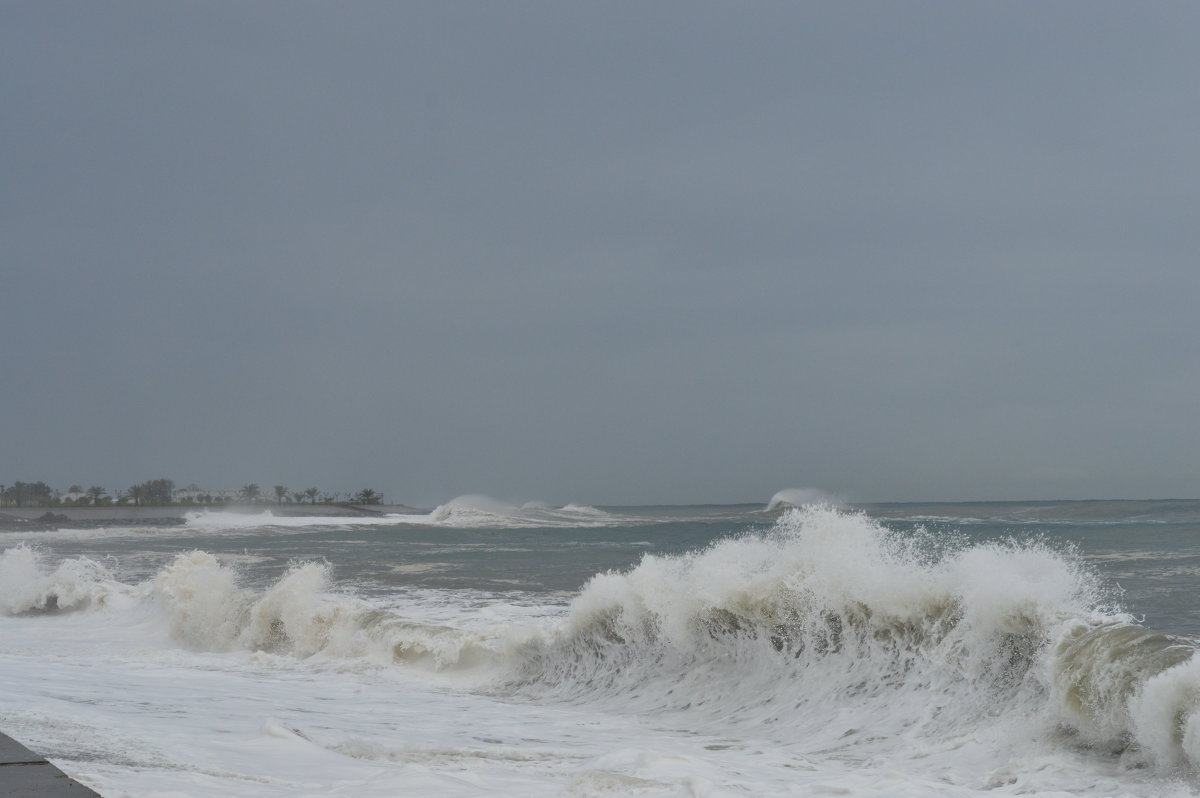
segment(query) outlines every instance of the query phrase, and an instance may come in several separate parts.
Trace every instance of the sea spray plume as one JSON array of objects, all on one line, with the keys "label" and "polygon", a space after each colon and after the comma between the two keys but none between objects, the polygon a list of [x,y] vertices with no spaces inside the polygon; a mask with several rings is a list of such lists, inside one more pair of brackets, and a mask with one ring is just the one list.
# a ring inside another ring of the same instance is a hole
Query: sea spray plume
[{"label": "sea spray plume", "polygon": [[255,596],[245,615],[246,622],[239,634],[239,645],[244,648],[267,650],[285,650],[297,656],[308,657],[321,653],[344,656],[360,655],[368,650],[364,634],[371,616],[370,609],[348,596],[335,596],[330,593],[331,569],[327,563],[301,562],[292,564],[280,579],[263,593]]},{"label": "sea spray plume", "polygon": [[566,513],[574,513],[587,516],[607,516],[607,513],[595,507],[588,505],[583,505],[575,503],[569,503],[560,508],[560,511]]},{"label": "sea spray plume", "polygon": [[[685,667],[691,680],[698,671],[734,672],[751,663],[766,683],[792,676],[796,667],[825,668],[832,659],[844,660],[851,673],[861,672],[865,661],[880,669],[878,676],[889,679],[894,657],[909,658],[923,646],[938,646],[961,614],[944,569],[930,567],[914,554],[910,543],[888,533],[860,515],[844,514],[826,506],[788,512],[769,534],[722,540],[702,552],[678,557],[647,556],[632,572],[597,575],[574,603],[563,637],[550,646],[543,667],[551,674],[560,666],[567,682],[587,671],[583,681],[619,692],[624,673],[643,670],[634,680],[660,679],[674,667]],[[560,661],[554,650],[558,645],[571,649]],[[611,656],[621,660],[625,668],[609,669]],[[664,709],[678,702],[677,697],[663,700]],[[736,703],[715,713],[737,712]]]},{"label": "sea spray plume", "polygon": [[411,623],[376,608],[353,596],[332,592],[330,565],[316,562],[295,562],[276,582],[261,593],[239,586],[237,573],[208,552],[194,551],[180,554],[153,578],[153,595],[163,606],[172,637],[191,647],[208,651],[248,650],[340,660],[358,659],[382,665],[400,661],[439,669],[480,663],[490,656],[479,638],[456,630]]},{"label": "sea spray plume", "polygon": [[813,488],[791,488],[778,491],[770,500],[765,509],[769,512],[803,507],[809,505],[825,505],[836,506],[840,503],[821,490]]},{"label": "sea spray plume", "polygon": [[440,522],[449,520],[456,517],[510,517],[519,512],[519,508],[484,495],[478,494],[467,494],[459,496],[444,504],[437,507],[430,515],[431,520]]},{"label": "sea spray plume", "polygon": [[0,613],[11,615],[38,612],[73,610],[103,604],[117,586],[108,570],[100,563],[85,557],[64,560],[53,568],[47,567],[41,554],[26,544],[0,551]]},{"label": "sea spray plume", "polygon": [[237,587],[235,571],[223,566],[210,554],[199,550],[178,554],[173,562],[161,569],[153,579],[154,594],[166,607],[172,637],[202,650],[227,650],[232,648],[244,623],[243,615],[250,600],[249,593]]},{"label": "sea spray plume", "polygon": [[1103,591],[1078,557],[1039,541],[945,542],[929,534],[905,535],[887,530],[864,515],[814,506],[786,512],[769,532],[721,540],[702,551],[675,557],[647,556],[629,572],[599,574],[580,592],[562,629],[549,639],[529,641],[507,689],[569,701],[594,700],[656,715],[695,731],[747,726],[756,733],[822,750],[895,751],[877,741],[907,739],[913,750],[975,749],[983,762],[1022,742],[1066,729],[1077,743],[1089,748],[1132,747],[1165,766],[1200,755],[1200,668],[1189,661],[1192,648],[1145,629],[1103,603]]}]

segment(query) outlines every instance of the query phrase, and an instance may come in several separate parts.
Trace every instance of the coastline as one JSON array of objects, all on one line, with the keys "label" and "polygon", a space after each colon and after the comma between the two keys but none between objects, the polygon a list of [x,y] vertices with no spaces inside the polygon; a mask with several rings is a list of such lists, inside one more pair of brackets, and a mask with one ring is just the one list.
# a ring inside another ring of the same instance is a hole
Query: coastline
[{"label": "coastline", "polygon": [[0,531],[47,531],[61,528],[123,526],[172,526],[184,524],[190,514],[212,512],[258,515],[268,512],[277,517],[370,517],[394,514],[421,514],[429,511],[402,505],[317,504],[313,505],[259,503],[255,504],[234,504],[218,506],[195,505],[69,507],[7,507],[0,509]]}]

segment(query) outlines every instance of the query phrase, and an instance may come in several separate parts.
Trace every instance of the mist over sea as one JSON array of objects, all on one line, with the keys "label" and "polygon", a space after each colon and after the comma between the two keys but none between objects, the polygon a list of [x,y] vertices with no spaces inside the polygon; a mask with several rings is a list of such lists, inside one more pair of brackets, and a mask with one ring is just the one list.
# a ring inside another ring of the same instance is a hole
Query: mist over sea
[{"label": "mist over sea", "polygon": [[0,726],[106,796],[579,796],[745,796],[1200,795],[1200,618],[1195,597],[1200,568],[1200,500],[834,505],[809,492],[784,491],[768,504],[631,507],[514,505],[468,496],[421,514],[345,517],[195,512],[181,526],[70,527],[48,532],[0,532]]}]

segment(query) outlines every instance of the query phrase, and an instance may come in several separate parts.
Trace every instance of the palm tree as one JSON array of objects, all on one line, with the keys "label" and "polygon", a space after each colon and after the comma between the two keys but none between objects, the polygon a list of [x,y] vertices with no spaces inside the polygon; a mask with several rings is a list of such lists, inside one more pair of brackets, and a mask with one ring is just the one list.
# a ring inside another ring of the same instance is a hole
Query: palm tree
[{"label": "palm tree", "polygon": [[320,493],[319,489],[315,487],[310,487],[304,491],[304,495],[308,497],[311,503],[315,504],[318,496]]},{"label": "palm tree", "polygon": [[382,500],[382,496],[371,489],[363,489],[354,498],[354,503],[365,504],[379,504]]},{"label": "palm tree", "polygon": [[99,506],[101,500],[106,493],[105,489],[100,486],[90,486],[87,491],[87,495],[91,497],[93,506]]},{"label": "palm tree", "polygon": [[248,502],[254,502],[260,494],[260,486],[256,483],[251,483],[242,487],[239,491],[243,499]]},{"label": "palm tree", "polygon": [[277,504],[282,504],[289,490],[284,485],[275,485],[273,489],[277,499]]},{"label": "palm tree", "polygon": [[142,500],[147,497],[147,491],[146,486],[142,484],[138,484],[130,487],[127,491],[128,496],[134,500],[135,506],[139,506],[142,504]]},{"label": "palm tree", "polygon": [[294,503],[301,503],[306,495],[302,492],[292,492],[291,496]]}]

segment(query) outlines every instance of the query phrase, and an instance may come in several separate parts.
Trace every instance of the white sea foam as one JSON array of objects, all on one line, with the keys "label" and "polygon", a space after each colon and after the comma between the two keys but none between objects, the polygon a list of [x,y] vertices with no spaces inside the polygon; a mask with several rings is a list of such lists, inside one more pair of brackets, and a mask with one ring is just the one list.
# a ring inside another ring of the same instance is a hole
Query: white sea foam
[{"label": "white sea foam", "polygon": [[153,580],[153,597],[166,609],[171,635],[187,646],[203,651],[247,650],[285,653],[294,657],[333,660],[361,659],[371,663],[419,662],[443,669],[480,661],[489,656],[482,638],[453,629],[412,622],[384,611],[357,597],[331,591],[329,565],[315,562],[295,563],[279,580],[260,593],[239,586],[236,572],[208,552],[194,551],[178,555],[172,563],[162,569]]},{"label": "white sea foam", "polygon": [[1028,738],[1051,738],[1057,729],[1068,730],[1078,745],[1135,751],[1162,767],[1200,763],[1200,667],[1191,663],[1192,647],[1139,626],[1130,616],[1106,607],[1096,582],[1077,557],[1039,543],[992,543],[942,551],[930,537],[896,535],[862,516],[821,506],[787,512],[771,534],[724,540],[701,552],[681,557],[646,556],[631,572],[597,575],[575,601],[560,633],[529,642],[512,688],[519,694],[589,701],[675,718],[669,722],[712,733],[738,728],[744,734],[886,758],[948,747],[987,762],[998,749],[1007,755]]},{"label": "white sea foam", "polygon": [[473,796],[777,796],[818,793],[889,797],[1098,794],[1148,797],[1193,795],[1188,775],[1200,764],[1200,667],[1187,644],[1144,628],[1111,605],[1080,555],[1036,541],[976,543],[891,532],[862,515],[811,505],[784,513],[770,532],[728,538],[685,556],[648,555],[628,571],[599,574],[566,606],[539,602],[536,595],[421,589],[370,601],[335,586],[326,562],[296,562],[271,583],[254,587],[232,564],[201,550],[179,554],[142,585],[121,585],[105,568],[79,558],[56,562],[24,546],[0,554],[1,625],[0,685],[7,695],[4,728],[48,749],[107,794],[218,796],[356,795]]},{"label": "white sea foam", "polygon": [[75,610],[105,602],[114,592],[124,587],[112,579],[109,571],[104,565],[88,558],[78,558],[65,560],[52,568],[45,565],[43,556],[35,549],[26,544],[0,551],[0,613],[11,615],[26,613]]},{"label": "white sea foam", "polygon": [[423,516],[412,516],[400,514],[335,516],[331,515],[275,515],[270,509],[259,513],[243,513],[223,511],[199,511],[186,514],[186,527],[191,530],[213,531],[282,528],[364,526],[390,525]]}]

